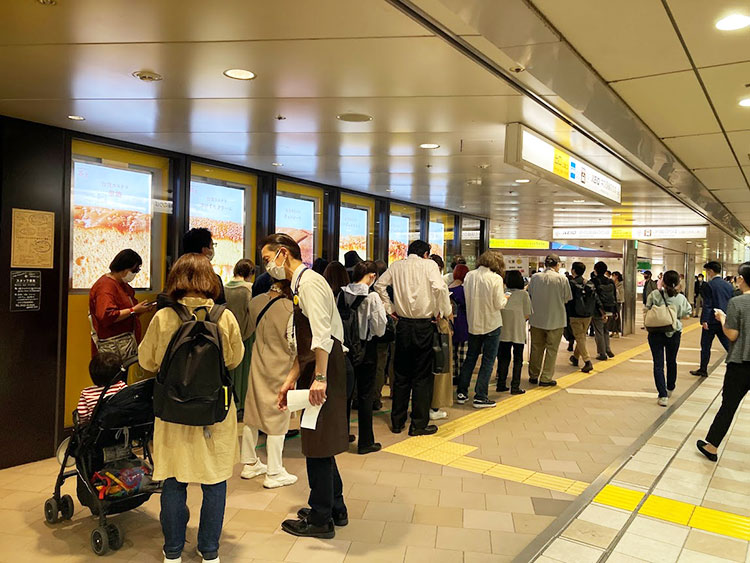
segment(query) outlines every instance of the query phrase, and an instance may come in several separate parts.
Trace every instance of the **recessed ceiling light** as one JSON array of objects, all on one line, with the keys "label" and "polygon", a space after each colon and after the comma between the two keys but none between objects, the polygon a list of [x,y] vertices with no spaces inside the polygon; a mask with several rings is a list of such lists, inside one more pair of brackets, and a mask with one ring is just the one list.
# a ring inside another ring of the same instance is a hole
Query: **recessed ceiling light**
[{"label": "recessed ceiling light", "polygon": [[486,163],[484,164],[480,164],[477,166],[478,168],[483,170],[489,168],[490,166],[490,164],[486,164]]},{"label": "recessed ceiling light", "polygon": [[164,78],[160,74],[150,71],[142,70],[132,72],[132,76],[142,81],[147,82],[153,82],[160,81]]},{"label": "recessed ceiling light", "polygon": [[743,98],[745,99],[741,99],[738,103],[741,107],[750,107],[750,98]]},{"label": "recessed ceiling light", "polygon": [[462,205],[461,204],[460,209],[466,209],[466,205]]},{"label": "recessed ceiling light", "polygon": [[85,119],[85,117],[78,115],[69,115],[66,117],[70,120],[77,121],[84,121]]},{"label": "recessed ceiling light", "polygon": [[518,183],[529,183],[530,181],[529,179],[525,179],[521,178],[523,179],[516,179],[515,182]]},{"label": "recessed ceiling light", "polygon": [[271,162],[272,166],[278,167],[282,167],[283,165],[282,163],[276,162]]},{"label": "recessed ceiling light", "polygon": [[440,147],[440,145],[435,143],[423,143],[418,146],[423,149],[436,149]]},{"label": "recessed ceiling light", "polygon": [[373,120],[373,117],[369,115],[361,113],[343,113],[336,116],[337,119],[342,121],[349,122],[367,122]]},{"label": "recessed ceiling light", "polygon": [[739,14],[731,14],[715,22],[715,27],[720,30],[725,31],[729,31],[738,30],[750,26],[750,16]]},{"label": "recessed ceiling light", "polygon": [[53,6],[57,4],[57,1],[55,0],[37,0],[39,4],[47,6]]},{"label": "recessed ceiling light", "polygon": [[386,192],[393,192],[393,189],[389,188],[388,189],[387,187]]},{"label": "recessed ceiling light", "polygon": [[585,200],[583,199],[576,199],[578,200],[573,200],[573,203],[585,203]]},{"label": "recessed ceiling light", "polygon": [[224,71],[223,70],[223,74],[229,78],[240,80],[251,80],[256,78],[256,74],[249,70],[237,68],[232,68]]}]

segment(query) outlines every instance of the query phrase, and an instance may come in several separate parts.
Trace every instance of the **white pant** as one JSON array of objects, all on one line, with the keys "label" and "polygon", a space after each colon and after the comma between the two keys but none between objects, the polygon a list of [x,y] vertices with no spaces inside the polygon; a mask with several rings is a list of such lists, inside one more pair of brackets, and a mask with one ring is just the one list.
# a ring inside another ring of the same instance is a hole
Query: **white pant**
[{"label": "white pant", "polygon": [[[268,435],[266,441],[266,449],[268,461],[268,475],[275,475],[281,472],[283,468],[282,461],[282,455],[285,438],[285,435]],[[259,461],[256,450],[258,439],[258,429],[246,426],[243,428],[241,452],[241,462],[244,464],[254,464]]]}]

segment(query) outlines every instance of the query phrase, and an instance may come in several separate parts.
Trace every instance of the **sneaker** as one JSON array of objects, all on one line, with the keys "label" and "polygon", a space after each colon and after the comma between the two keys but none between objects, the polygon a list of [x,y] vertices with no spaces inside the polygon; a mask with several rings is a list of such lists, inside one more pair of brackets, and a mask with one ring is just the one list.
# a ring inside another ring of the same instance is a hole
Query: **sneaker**
[{"label": "sneaker", "polygon": [[243,479],[251,479],[258,476],[263,475],[267,473],[267,466],[259,460],[254,464],[246,464],[243,469],[240,476]]},{"label": "sneaker", "polygon": [[455,401],[459,404],[463,404],[467,403],[468,397],[466,394],[462,393],[458,393],[457,396],[457,401]]},{"label": "sneaker", "polygon": [[581,370],[584,373],[588,373],[592,371],[593,370],[593,366],[591,362],[592,361],[586,361],[584,365]]},{"label": "sneaker", "polygon": [[220,563],[220,559],[217,554],[216,558],[209,559],[205,558],[200,552],[201,551],[197,551],[198,555],[202,558],[202,563]]},{"label": "sneaker", "polygon": [[180,557],[173,559],[167,558],[164,554],[163,563],[182,563],[182,557]]},{"label": "sneaker", "polygon": [[430,420],[438,420],[443,419],[448,417],[448,415],[446,411],[440,410],[432,410],[431,408],[429,415]]},{"label": "sneaker", "polygon": [[668,405],[668,397],[659,397],[658,402],[659,405],[663,407],[667,407]]},{"label": "sneaker", "polygon": [[577,367],[579,366],[579,362],[578,358],[573,355],[571,355],[569,359],[570,363],[575,367]]},{"label": "sneaker", "polygon": [[496,406],[496,402],[489,399],[485,397],[475,397],[473,401],[473,407],[478,409],[483,408],[491,408]]},{"label": "sneaker", "polygon": [[689,373],[692,375],[702,377],[706,377],[708,376],[707,371],[703,370],[699,368],[700,369],[695,370],[691,370]]},{"label": "sneaker", "polygon": [[298,480],[297,476],[290,474],[283,468],[278,474],[273,475],[267,474],[264,481],[263,486],[264,488],[269,489],[277,488],[294,484]]}]

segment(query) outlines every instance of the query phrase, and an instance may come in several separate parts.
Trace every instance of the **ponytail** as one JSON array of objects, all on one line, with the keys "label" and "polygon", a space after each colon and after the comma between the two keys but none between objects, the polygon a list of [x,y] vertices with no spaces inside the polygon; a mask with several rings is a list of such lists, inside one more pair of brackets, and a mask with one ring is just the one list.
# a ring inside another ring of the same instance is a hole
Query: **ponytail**
[{"label": "ponytail", "polygon": [[677,287],[680,282],[680,278],[678,272],[671,270],[665,272],[662,280],[668,297],[672,297],[676,296],[679,292],[677,291]]}]

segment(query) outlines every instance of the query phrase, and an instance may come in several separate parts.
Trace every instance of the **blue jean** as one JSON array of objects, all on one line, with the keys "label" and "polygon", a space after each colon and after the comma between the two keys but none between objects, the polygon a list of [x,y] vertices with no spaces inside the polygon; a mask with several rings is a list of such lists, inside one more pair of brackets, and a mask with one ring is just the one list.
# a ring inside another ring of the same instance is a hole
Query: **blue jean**
[{"label": "blue jean", "polygon": [[716,323],[712,323],[708,325],[708,330],[702,330],[701,340],[700,369],[706,373],[710,361],[711,347],[713,343],[714,337],[718,337],[719,341],[727,352],[729,349],[729,341],[724,333],[720,324]]},{"label": "blue jean", "polygon": [[[651,349],[654,366],[653,369],[655,384],[660,398],[668,396],[668,391],[674,390],[676,384],[677,372],[677,357],[681,340],[681,332],[679,331],[674,333],[671,337],[667,337],[665,333],[650,333],[648,336],[649,345]],[[666,355],[666,383],[664,369],[665,357]]]},{"label": "blue jean", "polygon": [[[176,559],[181,556],[185,543],[186,531],[189,515],[186,503],[187,497],[187,483],[178,482],[175,478],[170,478],[164,481],[161,497],[161,509],[160,520],[165,541],[163,550],[167,559]],[[198,549],[205,559],[213,559],[218,557],[219,543],[223,522],[226,500],[227,485],[226,481],[211,485],[201,485],[203,495],[198,536]]]},{"label": "blue jean", "polygon": [[462,366],[457,388],[457,392],[467,395],[473,372],[480,354],[483,354],[475,388],[475,398],[488,398],[489,382],[497,355],[501,330],[502,326],[491,332],[483,335],[469,334],[468,350],[466,358]]}]

